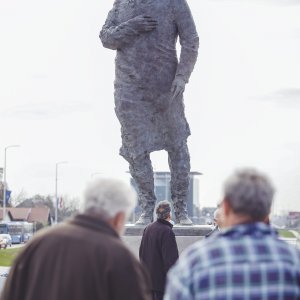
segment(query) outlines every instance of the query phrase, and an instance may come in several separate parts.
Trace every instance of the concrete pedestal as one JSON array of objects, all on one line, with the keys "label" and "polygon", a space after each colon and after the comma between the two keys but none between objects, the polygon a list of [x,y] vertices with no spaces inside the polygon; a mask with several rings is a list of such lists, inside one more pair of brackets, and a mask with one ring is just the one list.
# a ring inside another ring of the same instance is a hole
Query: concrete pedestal
[{"label": "concrete pedestal", "polygon": [[[204,225],[200,225],[182,226],[176,225],[172,228],[175,234],[179,252],[180,253],[189,246],[194,243],[204,238],[204,236],[212,230],[211,226]],[[126,225],[124,234],[122,238],[130,250],[138,257],[139,248],[142,236],[145,226],[138,226],[129,224]]]}]

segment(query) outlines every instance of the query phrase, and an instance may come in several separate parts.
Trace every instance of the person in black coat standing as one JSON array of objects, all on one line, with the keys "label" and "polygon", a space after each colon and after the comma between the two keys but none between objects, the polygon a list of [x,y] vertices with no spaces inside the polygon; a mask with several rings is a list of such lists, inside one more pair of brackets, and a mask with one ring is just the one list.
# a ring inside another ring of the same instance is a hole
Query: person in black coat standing
[{"label": "person in black coat standing", "polygon": [[161,300],[163,297],[166,281],[166,276],[168,271],[176,261],[178,258],[178,250],[175,235],[172,229],[173,226],[171,222],[171,206],[170,202],[165,200],[158,203],[156,210],[157,220],[146,227],[144,231],[139,250],[139,256],[141,261],[148,270],[150,274],[152,282],[152,288],[151,286],[153,300]]}]

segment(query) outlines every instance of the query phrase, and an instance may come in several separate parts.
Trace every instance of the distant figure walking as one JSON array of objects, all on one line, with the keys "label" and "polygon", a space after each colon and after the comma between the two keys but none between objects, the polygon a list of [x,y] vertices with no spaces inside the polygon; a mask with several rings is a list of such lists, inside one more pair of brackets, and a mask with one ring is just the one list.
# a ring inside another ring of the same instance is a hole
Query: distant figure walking
[{"label": "distant figure walking", "polygon": [[156,210],[157,221],[147,226],[144,231],[139,251],[140,260],[146,267],[150,273],[152,281],[152,288],[153,300],[159,300],[163,299],[164,289],[165,289],[166,275],[171,266],[175,263],[178,258],[178,250],[175,235],[172,229],[173,225],[171,223],[171,205],[169,201],[162,201],[158,203]]},{"label": "distant figure walking", "polygon": [[186,300],[201,299],[205,300],[260,299],[268,299],[296,300],[300,299],[300,254],[299,250],[279,239],[275,231],[265,221],[270,212],[274,191],[272,185],[266,176],[252,169],[244,169],[238,171],[229,178],[225,185],[223,201],[221,205],[222,213],[222,230],[214,234],[209,238],[196,243],[188,248],[168,275],[168,281],[164,300]]},{"label": "distant figure walking", "polygon": [[110,179],[102,179],[91,183],[87,188],[85,193],[84,212],[78,215],[69,221],[37,234],[25,247],[15,261],[7,280],[0,300],[126,300],[151,300],[150,279],[142,266],[123,244],[119,237],[123,230],[124,224],[136,202],[135,195],[133,191],[121,181]]}]

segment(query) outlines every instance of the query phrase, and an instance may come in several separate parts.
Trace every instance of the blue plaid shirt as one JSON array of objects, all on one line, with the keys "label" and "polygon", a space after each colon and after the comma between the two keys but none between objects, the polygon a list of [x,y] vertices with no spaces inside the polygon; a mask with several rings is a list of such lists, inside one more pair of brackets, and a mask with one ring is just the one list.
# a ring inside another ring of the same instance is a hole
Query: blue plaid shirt
[{"label": "blue plaid shirt", "polygon": [[269,226],[261,223],[239,225],[217,233],[205,240],[196,243],[187,249],[180,257],[178,261],[168,274],[168,280],[164,300],[218,299],[245,300],[264,299],[268,300],[283,299],[300,299],[300,251],[277,238],[276,232]]}]

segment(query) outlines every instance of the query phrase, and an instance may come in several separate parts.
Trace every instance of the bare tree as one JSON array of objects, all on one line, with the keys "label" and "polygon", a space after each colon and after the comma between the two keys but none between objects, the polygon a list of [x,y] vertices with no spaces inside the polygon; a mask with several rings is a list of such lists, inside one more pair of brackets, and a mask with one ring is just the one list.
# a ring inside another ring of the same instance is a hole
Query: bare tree
[{"label": "bare tree", "polygon": [[10,203],[12,207],[16,207],[21,203],[27,199],[27,194],[25,190],[23,188],[18,194],[11,196],[11,198]]}]

